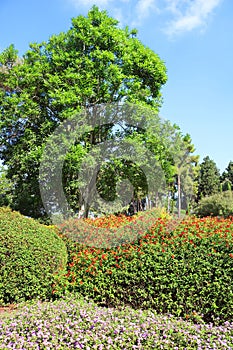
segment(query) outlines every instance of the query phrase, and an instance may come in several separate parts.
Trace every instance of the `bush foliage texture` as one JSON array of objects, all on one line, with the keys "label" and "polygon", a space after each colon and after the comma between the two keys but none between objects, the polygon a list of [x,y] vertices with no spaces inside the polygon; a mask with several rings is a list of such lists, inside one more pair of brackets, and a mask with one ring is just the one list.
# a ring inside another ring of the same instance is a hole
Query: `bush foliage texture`
[{"label": "bush foliage texture", "polygon": [[205,218],[201,219],[193,217],[177,222],[161,218],[156,220],[150,229],[143,232],[137,241],[109,249],[97,249],[93,247],[85,247],[74,241],[67,240],[69,260],[67,276],[70,282],[70,289],[91,298],[100,305],[115,307],[120,307],[128,305],[136,309],[152,309],[159,313],[164,314],[168,313],[190,319],[201,317],[207,322],[215,322],[218,317],[223,321],[232,320],[233,286],[232,280],[233,264],[233,242],[232,237],[233,223],[232,219]]},{"label": "bush foliage texture", "polygon": [[0,208],[0,305],[37,298],[44,299],[52,297],[53,286],[56,281],[56,278],[65,273],[67,261],[67,251],[64,243],[54,230],[38,223],[34,220],[23,216],[18,212],[14,212],[7,208]]},{"label": "bush foliage texture", "polygon": [[222,217],[226,218],[230,216],[233,216],[233,195],[232,191],[229,190],[206,197],[202,198],[198,204],[198,206],[194,209],[194,213],[199,217],[216,216]]}]

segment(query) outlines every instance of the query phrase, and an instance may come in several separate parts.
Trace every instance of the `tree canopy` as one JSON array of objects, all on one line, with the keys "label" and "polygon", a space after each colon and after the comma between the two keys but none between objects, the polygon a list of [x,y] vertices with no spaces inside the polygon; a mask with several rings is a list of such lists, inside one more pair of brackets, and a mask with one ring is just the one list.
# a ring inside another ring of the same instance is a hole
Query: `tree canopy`
[{"label": "tree canopy", "polygon": [[200,169],[198,181],[198,194],[197,198],[198,202],[203,197],[212,195],[220,191],[220,173],[215,162],[211,160],[209,156],[206,156],[200,165]]},{"label": "tree canopy", "polygon": [[47,42],[29,44],[30,48],[20,59],[12,45],[0,54],[0,99],[1,109],[0,138],[1,142],[0,157],[8,168],[8,177],[14,180],[14,204],[15,208],[28,215],[39,217],[43,214],[43,207],[40,200],[38,182],[38,170],[45,140],[55,129],[60,123],[81,110],[97,104],[124,101],[149,106],[158,112],[161,101],[160,89],[167,79],[165,66],[157,54],[143,44],[137,39],[135,30],[123,29],[118,28],[118,21],[108,16],[106,11],[100,11],[95,5],[88,13],[87,17],[81,16],[72,19],[72,27],[66,32],[51,36]]},{"label": "tree canopy", "polygon": [[[108,16],[107,11],[101,11],[94,5],[86,17],[80,16],[73,18],[71,28],[66,32],[51,36],[48,41],[30,44],[28,51],[20,58],[13,45],[4,50],[0,55],[0,111],[1,115],[0,126],[0,158],[7,167],[7,177],[13,182],[12,193],[12,207],[26,215],[38,218],[47,216],[40,196],[39,179],[39,168],[46,143],[57,127],[85,109],[90,110],[102,104],[115,104],[126,103],[147,108],[148,113],[142,112],[141,117],[145,119],[144,128],[137,127],[137,122],[128,123],[123,121],[120,132],[116,131],[116,125],[112,122],[94,126],[92,130],[87,130],[70,148],[64,162],[63,171],[63,183],[66,194],[75,210],[80,206],[78,200],[80,193],[77,178],[80,165],[96,146],[107,140],[113,140],[120,136],[126,137],[129,142],[147,147],[153,154],[155,159],[159,161],[167,179],[171,183],[174,176],[174,169],[169,146],[174,135],[180,133],[179,129],[168,122],[163,123],[157,115],[162,102],[161,88],[167,81],[166,68],[164,63],[157,54],[137,40],[137,30],[122,29],[118,27],[118,21]],[[148,187],[138,168],[127,159],[120,162],[106,164],[99,170],[97,187],[104,197],[110,199],[114,198],[115,193],[112,187],[118,181],[130,180],[134,187],[135,196],[144,196]],[[111,180],[106,180],[108,174]]]}]

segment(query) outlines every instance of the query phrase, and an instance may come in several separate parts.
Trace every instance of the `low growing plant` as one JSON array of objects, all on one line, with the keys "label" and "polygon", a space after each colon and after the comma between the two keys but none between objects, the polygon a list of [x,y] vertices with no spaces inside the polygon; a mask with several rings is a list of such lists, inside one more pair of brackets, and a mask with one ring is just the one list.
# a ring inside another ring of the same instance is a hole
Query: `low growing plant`
[{"label": "low growing plant", "polygon": [[96,350],[131,349],[152,350],[150,349],[182,350],[205,349],[231,350],[233,345],[233,322],[227,322],[222,326],[215,326],[201,322],[198,324],[168,315],[158,315],[155,311],[145,310],[134,310],[129,307],[119,309],[99,307],[89,299],[85,300],[78,295],[74,295],[61,300],[45,303],[38,302],[21,308],[11,317],[5,317],[0,320],[0,349],[19,349],[24,350],[51,349],[63,350],[68,349],[92,349]]}]

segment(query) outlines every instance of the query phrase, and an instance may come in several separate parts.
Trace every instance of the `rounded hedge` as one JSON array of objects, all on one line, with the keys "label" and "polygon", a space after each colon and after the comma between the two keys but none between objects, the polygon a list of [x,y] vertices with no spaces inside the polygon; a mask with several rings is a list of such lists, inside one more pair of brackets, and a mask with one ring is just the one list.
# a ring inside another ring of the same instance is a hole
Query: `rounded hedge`
[{"label": "rounded hedge", "polygon": [[56,280],[63,276],[66,271],[67,259],[67,252],[65,244],[53,229],[40,224],[33,219],[22,216],[20,213],[12,211],[8,208],[0,208],[0,305],[38,298],[44,300],[52,297]]}]

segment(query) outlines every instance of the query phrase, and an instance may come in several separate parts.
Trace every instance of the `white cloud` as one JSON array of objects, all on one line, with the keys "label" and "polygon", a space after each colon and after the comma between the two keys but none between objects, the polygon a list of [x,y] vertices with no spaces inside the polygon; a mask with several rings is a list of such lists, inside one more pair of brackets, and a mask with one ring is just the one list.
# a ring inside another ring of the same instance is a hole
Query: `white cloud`
[{"label": "white cloud", "polygon": [[64,0],[71,2],[77,9],[84,6],[89,8],[95,4],[102,9],[105,9],[121,22],[121,24],[133,26],[138,26],[143,24],[149,17],[162,15],[162,17],[168,19],[165,23],[163,30],[169,36],[174,36],[178,34],[191,31],[195,29],[205,28],[211,15],[215,9],[223,0]]},{"label": "white cloud", "polygon": [[119,21],[119,23],[124,24],[125,24],[126,20],[126,16],[123,11],[124,10],[118,7],[114,7],[116,8],[113,8],[113,14],[112,18],[113,17]]},{"label": "white cloud", "polygon": [[88,10],[94,5],[98,6],[101,10],[107,10],[109,15],[110,15],[119,21],[120,24],[124,25],[128,24],[129,25],[131,18],[130,19],[130,14],[126,11],[124,11],[124,6],[126,6],[132,1],[130,0],[117,0],[119,1],[113,0],[66,0],[76,8],[79,9],[80,7],[84,7],[88,9]]},{"label": "white cloud", "polygon": [[190,31],[197,28],[204,28],[206,25],[209,17],[217,6],[219,5],[222,0],[166,0],[167,5],[167,9],[170,13],[174,15],[174,17],[169,23],[166,29],[166,33],[171,36],[184,32]]},{"label": "white cloud", "polygon": [[119,20],[122,24],[126,24],[126,19],[128,20],[127,24],[133,25],[140,24],[143,20],[151,15],[152,11],[156,10],[155,4],[157,0],[99,0],[67,0],[77,8],[82,7],[90,7],[94,5],[94,4],[103,9],[111,10],[115,18]]},{"label": "white cloud", "polygon": [[110,5],[115,3],[119,5],[119,3],[128,3],[132,0],[117,0],[119,1],[113,0],[67,0],[77,8],[81,6],[89,7],[89,8],[95,5],[99,7],[104,7],[106,8],[110,6]]},{"label": "white cloud", "polygon": [[111,2],[113,0],[69,0],[77,9],[80,6],[85,6],[90,7],[94,5],[96,5],[100,7],[103,6],[107,7]]},{"label": "white cloud", "polygon": [[157,9],[155,2],[155,0],[139,0],[136,5],[136,11],[139,17],[144,19],[145,18],[150,17],[148,16],[152,13],[150,12],[153,11]]}]

